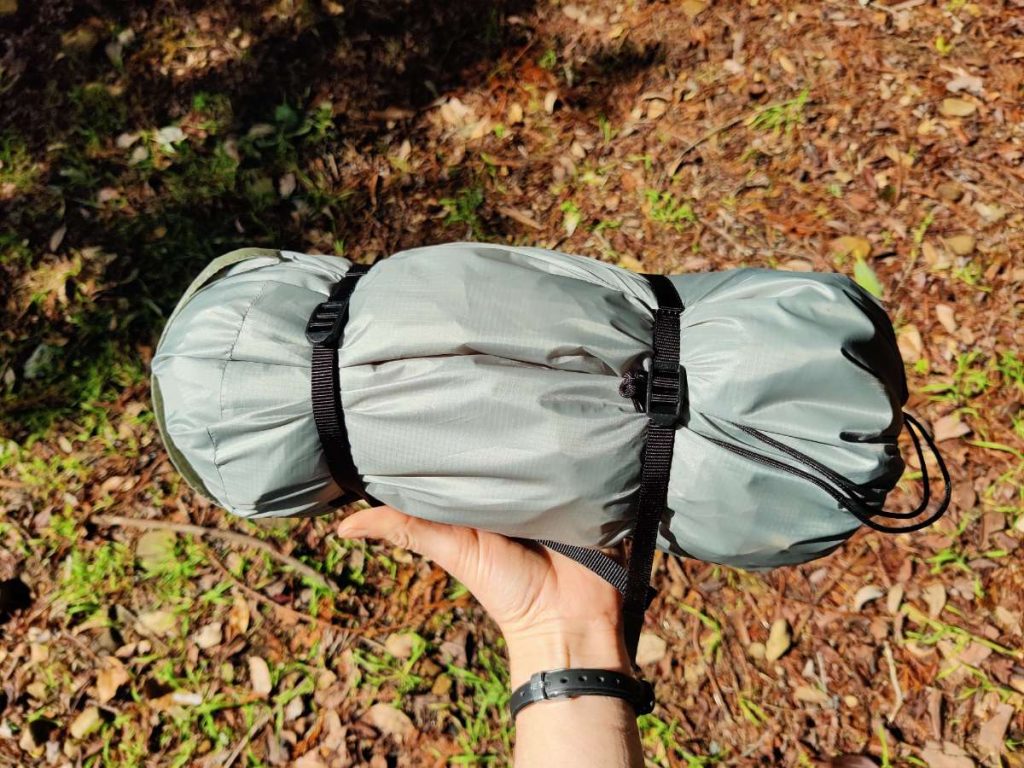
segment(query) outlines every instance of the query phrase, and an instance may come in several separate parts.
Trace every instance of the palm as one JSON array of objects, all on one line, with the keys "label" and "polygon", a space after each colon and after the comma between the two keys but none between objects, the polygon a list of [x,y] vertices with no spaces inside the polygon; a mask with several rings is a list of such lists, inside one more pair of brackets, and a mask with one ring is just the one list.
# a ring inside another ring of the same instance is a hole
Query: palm
[{"label": "palm", "polygon": [[465,574],[454,574],[463,581],[498,624],[506,629],[540,626],[544,623],[577,619],[590,621],[597,618],[615,621],[620,609],[618,592],[604,581],[577,563],[531,542],[521,542],[490,532],[475,532],[476,551],[466,558]]}]

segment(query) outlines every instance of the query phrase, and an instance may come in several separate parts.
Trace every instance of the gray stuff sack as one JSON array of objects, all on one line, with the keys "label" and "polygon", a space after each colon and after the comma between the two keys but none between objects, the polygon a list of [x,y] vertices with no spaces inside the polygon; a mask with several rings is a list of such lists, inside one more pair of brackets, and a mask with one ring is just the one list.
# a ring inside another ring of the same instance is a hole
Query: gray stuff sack
[{"label": "gray stuff sack", "polygon": [[[592,259],[536,248],[458,242],[408,250],[381,261],[356,284],[339,359],[340,390],[352,457],[372,496],[410,515],[522,537],[586,546],[611,546],[631,533],[646,419],[618,390],[624,376],[650,355],[655,296],[642,276]],[[896,446],[908,390],[890,322],[878,303],[845,276],[741,269],[670,277],[685,306],[680,327],[681,358],[690,390],[685,425],[676,430],[667,509],[657,545],[666,552],[744,568],[765,568],[805,562],[834,551],[862,522],[818,484],[772,466],[796,451],[852,482],[866,505],[879,509],[905,467]],[[310,400],[311,347],[305,336],[307,318],[351,265],[345,258],[246,248],[215,260],[192,284],[167,323],[153,361],[153,395],[158,424],[173,463],[194,488],[236,515],[248,517],[310,515],[328,512],[342,492],[333,479],[321,449]]]}]

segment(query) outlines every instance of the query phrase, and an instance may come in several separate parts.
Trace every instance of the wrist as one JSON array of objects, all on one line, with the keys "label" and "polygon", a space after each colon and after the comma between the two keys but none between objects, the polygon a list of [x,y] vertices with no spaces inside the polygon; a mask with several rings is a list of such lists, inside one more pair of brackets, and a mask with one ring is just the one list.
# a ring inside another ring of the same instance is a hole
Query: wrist
[{"label": "wrist", "polygon": [[622,634],[618,627],[604,622],[577,624],[556,624],[532,627],[521,632],[505,633],[509,656],[511,689],[516,688],[529,680],[530,676],[537,672],[566,668],[585,668],[606,669],[632,675],[632,666],[626,650]]}]

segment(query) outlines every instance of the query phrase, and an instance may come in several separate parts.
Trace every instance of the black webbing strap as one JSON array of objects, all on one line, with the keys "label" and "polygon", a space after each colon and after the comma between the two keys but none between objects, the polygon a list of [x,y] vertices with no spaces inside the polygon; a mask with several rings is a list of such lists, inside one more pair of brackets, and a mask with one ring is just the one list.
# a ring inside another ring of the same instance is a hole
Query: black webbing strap
[{"label": "black webbing strap", "polygon": [[598,550],[546,541],[540,543],[579,562],[622,592],[626,649],[634,661],[645,613],[655,593],[650,584],[658,533],[667,505],[667,495],[673,452],[675,430],[682,421],[685,409],[685,380],[680,361],[679,320],[683,307],[680,297],[669,279],[660,275],[644,275],[652,287],[658,303],[654,318],[653,351],[649,369],[645,372],[646,392],[643,398],[643,409],[648,415],[639,492],[635,502],[636,517],[628,568],[624,568]]},{"label": "black webbing strap", "polygon": [[332,503],[339,506],[361,498],[376,506],[379,502],[367,494],[364,482],[353,461],[341,402],[338,363],[338,350],[343,340],[350,298],[360,277],[369,271],[370,266],[353,264],[344,277],[333,286],[328,300],[319,304],[313,311],[306,326],[306,338],[313,344],[311,378],[311,391],[314,419],[328,466],[335,481],[346,493]]}]

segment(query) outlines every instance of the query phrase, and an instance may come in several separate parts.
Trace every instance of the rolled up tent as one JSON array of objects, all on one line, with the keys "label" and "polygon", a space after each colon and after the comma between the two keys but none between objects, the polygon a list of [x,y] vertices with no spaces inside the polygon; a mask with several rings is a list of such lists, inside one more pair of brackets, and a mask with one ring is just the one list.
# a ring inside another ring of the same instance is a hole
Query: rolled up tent
[{"label": "rolled up tent", "polygon": [[[632,533],[646,419],[620,391],[650,355],[655,295],[643,277],[596,260],[542,249],[456,242],[405,251],[378,262],[355,286],[338,358],[338,381],[351,458],[370,496],[412,515],[526,538],[592,547],[612,545]],[[657,543],[666,552],[744,568],[766,568],[808,561],[834,550],[862,524],[857,508],[879,511],[905,466],[896,447],[908,389],[891,325],[879,303],[842,275],[740,269],[670,277],[685,308],[680,317],[680,359],[688,383],[685,411],[675,435],[666,508]],[[250,517],[317,514],[329,511],[343,495],[325,458],[311,406],[311,348],[305,334],[308,316],[353,266],[345,258],[246,248],[217,260],[189,287],[164,330],[153,363],[153,392],[157,421],[173,462],[193,487],[235,514]]]}]

